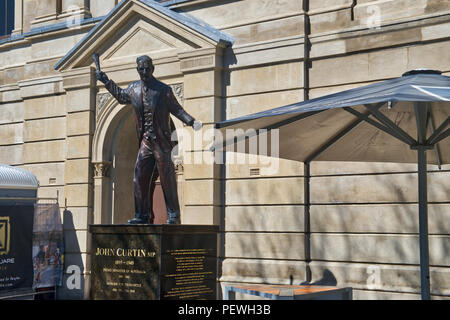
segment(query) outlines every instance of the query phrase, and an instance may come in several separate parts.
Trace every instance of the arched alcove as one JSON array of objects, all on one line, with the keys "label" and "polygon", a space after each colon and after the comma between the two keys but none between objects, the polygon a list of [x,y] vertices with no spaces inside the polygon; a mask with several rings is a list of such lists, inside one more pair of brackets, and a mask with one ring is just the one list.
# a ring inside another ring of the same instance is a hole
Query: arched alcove
[{"label": "arched alcove", "polygon": [[[94,180],[94,223],[104,223],[108,224],[115,223],[117,219],[114,214],[117,192],[126,194],[126,191],[121,191],[125,186],[117,188],[118,182],[115,178],[127,180],[123,177],[129,176],[132,172],[123,172],[120,174],[116,167],[123,168],[127,167],[123,158],[115,154],[121,151],[122,143],[117,144],[117,138],[122,141],[127,134],[131,136],[126,145],[137,150],[137,141],[135,129],[129,133],[130,122],[134,125],[132,115],[132,107],[129,105],[121,105],[113,98],[107,94],[103,94],[103,101],[101,104],[97,103],[97,112],[96,127],[93,139],[93,163],[95,171]],[[128,200],[123,200],[131,203],[131,208],[133,207],[134,201],[131,194]],[[130,153],[127,149],[123,154]],[[125,132],[120,132],[123,127]]]},{"label": "arched alcove", "polygon": [[138,141],[135,126],[134,116],[130,108],[121,118],[112,136],[110,152],[109,158],[111,159],[110,185],[111,193],[111,224],[124,224],[130,219],[134,217],[134,202],[133,179],[134,168],[138,151]]}]

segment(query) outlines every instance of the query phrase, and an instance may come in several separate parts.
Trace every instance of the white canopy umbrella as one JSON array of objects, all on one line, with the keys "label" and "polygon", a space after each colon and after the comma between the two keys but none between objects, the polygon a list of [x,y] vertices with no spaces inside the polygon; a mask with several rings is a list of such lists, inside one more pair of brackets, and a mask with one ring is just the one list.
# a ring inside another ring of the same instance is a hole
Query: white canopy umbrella
[{"label": "white canopy umbrella", "polygon": [[[427,163],[440,165],[450,163],[450,139],[446,139],[450,134],[450,77],[442,76],[441,72],[432,70],[414,70],[406,73],[401,77],[265,111],[217,123],[215,127],[223,131],[227,129],[257,130],[255,131],[279,129],[279,157],[303,162],[308,165],[312,161],[346,161],[418,163],[419,226],[422,299],[430,299],[427,201]],[[228,145],[235,143],[235,139],[224,143]],[[215,145],[215,149],[223,146]]]}]

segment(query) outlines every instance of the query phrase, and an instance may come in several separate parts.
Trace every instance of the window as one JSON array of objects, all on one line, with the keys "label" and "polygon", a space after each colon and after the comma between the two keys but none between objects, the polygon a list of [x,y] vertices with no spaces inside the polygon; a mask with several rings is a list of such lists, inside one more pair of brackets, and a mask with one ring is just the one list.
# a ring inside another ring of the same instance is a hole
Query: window
[{"label": "window", "polygon": [[11,33],[14,28],[14,17],[15,13],[14,8],[14,0],[0,0],[0,37],[3,37],[11,34]]}]

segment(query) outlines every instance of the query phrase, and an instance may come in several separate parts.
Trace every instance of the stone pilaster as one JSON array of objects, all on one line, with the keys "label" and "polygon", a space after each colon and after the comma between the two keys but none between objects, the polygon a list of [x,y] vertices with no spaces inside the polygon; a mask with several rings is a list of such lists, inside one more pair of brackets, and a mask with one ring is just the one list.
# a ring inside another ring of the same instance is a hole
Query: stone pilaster
[{"label": "stone pilaster", "polygon": [[179,54],[181,70],[184,76],[184,107],[187,112],[203,123],[202,131],[195,132],[190,128],[186,128],[191,140],[190,146],[184,144],[185,150],[183,161],[185,184],[183,189],[184,207],[182,219],[183,224],[219,224],[222,201],[220,196],[222,181],[220,165],[212,162],[212,154],[209,150],[209,144],[206,138],[206,134],[211,133],[215,122],[222,119],[223,92],[222,83],[223,48],[218,48],[201,49],[185,53]]},{"label": "stone pilaster", "polygon": [[12,31],[12,35],[22,34],[23,32],[23,12],[24,14],[23,7],[23,1],[25,0],[16,0],[15,3],[15,7],[14,26],[14,30]]},{"label": "stone pilaster", "polygon": [[89,0],[60,0],[61,2],[60,7],[60,11],[58,15],[58,19],[62,19],[71,20],[83,19],[91,16],[89,8]]},{"label": "stone pilaster", "polygon": [[107,200],[108,198],[105,194],[109,185],[110,181],[110,171],[112,162],[108,161],[93,161],[92,163],[94,170],[94,216],[93,223],[98,224],[107,223],[109,219],[107,215],[107,211],[108,205]]},{"label": "stone pilaster", "polygon": [[34,8],[34,19],[30,23],[32,28],[39,27],[45,25],[51,24],[56,22],[57,18],[60,8],[60,1],[50,0],[46,0],[34,1],[34,4],[27,0],[23,0],[28,2],[28,8]]},{"label": "stone pilaster", "polygon": [[[67,253],[75,261],[81,262],[80,268],[85,278],[89,277],[89,261],[90,239],[87,226],[92,223],[93,201],[93,186],[92,182],[94,171],[91,164],[92,156],[91,145],[94,131],[95,107],[95,79],[92,67],[85,67],[62,72],[63,86],[66,92],[66,144],[65,167],[64,196],[66,200],[66,214],[71,215],[73,220],[83,222],[73,226],[72,237],[78,243]],[[81,297],[87,297],[88,286],[84,286],[79,293]],[[83,283],[88,284],[87,279]]]}]

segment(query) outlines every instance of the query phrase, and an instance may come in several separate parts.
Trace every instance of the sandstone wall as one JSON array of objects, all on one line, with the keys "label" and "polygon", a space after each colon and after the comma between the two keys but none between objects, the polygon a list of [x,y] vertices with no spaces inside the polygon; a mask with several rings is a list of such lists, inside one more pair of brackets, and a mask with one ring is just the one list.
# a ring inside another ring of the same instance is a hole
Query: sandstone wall
[{"label": "sandstone wall", "polygon": [[[184,165],[182,195],[183,201],[183,223],[219,224],[221,228],[219,285],[223,286],[228,283],[312,283],[354,287],[354,299],[420,299],[417,199],[415,165],[370,163],[315,162],[311,164],[311,194],[310,225],[304,222],[304,164],[280,159],[280,171],[268,175],[262,165]],[[184,83],[184,108],[210,128],[217,121],[252,113],[399,76],[405,71],[420,67],[437,69],[450,76],[449,48],[450,8],[447,2],[434,0],[371,1],[365,0],[318,1],[280,0],[207,1],[193,0],[172,5],[173,10],[188,13],[233,36],[236,44],[219,54],[224,64],[201,71],[190,63],[196,59],[181,53],[179,58],[159,56],[157,74],[172,84]],[[92,69],[88,66],[64,74],[52,68],[97,22],[89,21],[77,28],[46,30],[14,40],[0,43],[0,162],[24,168],[36,175],[40,183],[38,197],[55,197],[58,190],[66,237],[66,265],[77,264],[85,275],[81,290],[62,290],[63,298],[82,298],[88,289],[89,243],[88,225],[94,222],[95,192],[92,151],[97,116]],[[432,298],[448,298],[450,294],[449,268],[450,230],[450,168],[447,164],[440,170],[434,166],[429,167],[429,225]],[[16,13],[16,34],[60,22],[69,17],[68,6],[74,3],[81,7],[85,19],[105,15],[117,1],[62,1],[58,7],[54,2],[25,0]],[[108,64],[108,74],[123,86],[136,78],[133,65],[117,59],[121,64]],[[206,146],[191,151],[208,154]],[[305,242],[305,231],[310,232],[310,243]]]}]

